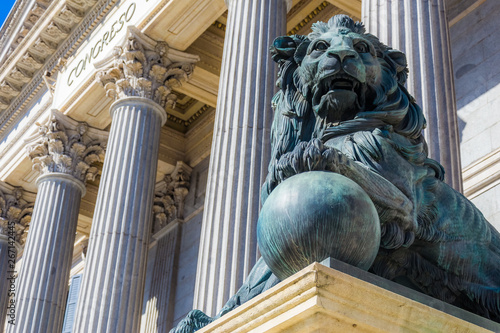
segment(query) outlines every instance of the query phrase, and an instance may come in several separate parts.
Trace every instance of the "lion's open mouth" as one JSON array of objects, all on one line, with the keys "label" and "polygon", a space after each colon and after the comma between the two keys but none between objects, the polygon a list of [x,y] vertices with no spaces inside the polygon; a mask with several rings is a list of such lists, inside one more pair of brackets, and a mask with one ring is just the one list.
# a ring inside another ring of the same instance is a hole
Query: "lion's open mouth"
[{"label": "lion's open mouth", "polygon": [[312,96],[313,107],[317,112],[325,115],[329,121],[341,121],[353,119],[358,112],[362,110],[360,101],[364,99],[363,89],[363,85],[360,81],[353,77],[344,73],[338,73],[338,74],[326,77],[322,79],[313,91],[313,98]]},{"label": "lion's open mouth", "polygon": [[350,90],[358,95],[360,91],[361,83],[357,80],[351,76],[344,74],[340,74],[331,76],[324,78],[321,82],[322,89],[323,94],[333,90]]},{"label": "lion's open mouth", "polygon": [[325,93],[329,91],[336,90],[349,90],[354,92],[357,94],[361,85],[359,81],[347,75],[338,75],[336,76],[331,76],[326,78],[322,81],[323,89],[322,89]]}]

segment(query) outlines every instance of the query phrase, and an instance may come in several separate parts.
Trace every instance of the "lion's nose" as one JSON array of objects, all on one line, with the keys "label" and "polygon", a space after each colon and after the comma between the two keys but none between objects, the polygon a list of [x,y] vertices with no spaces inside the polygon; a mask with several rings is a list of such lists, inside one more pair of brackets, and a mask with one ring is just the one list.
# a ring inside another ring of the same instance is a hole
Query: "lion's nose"
[{"label": "lion's nose", "polygon": [[359,55],[353,50],[349,49],[331,49],[327,51],[327,55],[330,57],[334,57],[338,58],[340,62],[344,62],[345,59],[351,58],[355,58]]}]

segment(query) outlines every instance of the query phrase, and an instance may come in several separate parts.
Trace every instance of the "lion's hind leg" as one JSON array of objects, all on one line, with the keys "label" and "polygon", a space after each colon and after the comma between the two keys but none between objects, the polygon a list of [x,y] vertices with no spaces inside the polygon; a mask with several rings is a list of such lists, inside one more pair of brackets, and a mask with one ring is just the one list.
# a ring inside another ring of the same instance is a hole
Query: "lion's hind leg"
[{"label": "lion's hind leg", "polygon": [[188,314],[177,326],[170,331],[170,333],[192,333],[202,328],[234,309],[262,293],[280,282],[280,280],[272,273],[267,265],[262,258],[260,258],[241,287],[234,296],[231,297],[222,309],[215,317],[211,317],[199,310],[191,310]]}]

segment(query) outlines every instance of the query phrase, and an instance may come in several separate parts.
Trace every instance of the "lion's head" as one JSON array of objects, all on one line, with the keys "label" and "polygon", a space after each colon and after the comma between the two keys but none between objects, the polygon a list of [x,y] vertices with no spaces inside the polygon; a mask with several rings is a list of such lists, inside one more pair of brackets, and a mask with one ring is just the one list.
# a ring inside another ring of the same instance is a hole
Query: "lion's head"
[{"label": "lion's head", "polygon": [[271,47],[272,58],[279,64],[280,71],[277,84],[280,89],[273,99],[275,114],[272,130],[272,153],[268,176],[262,192],[264,200],[279,182],[278,167],[280,157],[293,149],[301,142],[317,138],[325,142],[330,138],[342,134],[363,130],[371,130],[389,125],[398,133],[408,138],[415,144],[421,143],[426,148],[421,132],[425,125],[425,119],[421,110],[403,86],[407,78],[407,68],[406,57],[402,52],[394,50],[380,42],[377,37],[366,33],[363,25],[344,15],[337,15],[325,23],[319,22],[312,25],[313,32],[306,36],[299,35],[278,37]]}]

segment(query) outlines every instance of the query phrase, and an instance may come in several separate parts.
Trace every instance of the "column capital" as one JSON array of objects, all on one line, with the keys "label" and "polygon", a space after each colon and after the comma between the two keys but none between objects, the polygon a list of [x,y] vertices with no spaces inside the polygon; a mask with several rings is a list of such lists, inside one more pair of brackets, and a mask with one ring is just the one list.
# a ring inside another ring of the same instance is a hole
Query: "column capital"
[{"label": "column capital", "polygon": [[116,99],[127,97],[143,97],[153,100],[161,106],[173,108],[176,102],[176,95],[172,93],[173,88],[180,86],[182,82],[188,80],[192,75],[195,63],[200,60],[198,56],[176,50],[169,47],[166,42],[153,40],[133,27],[128,27],[127,37],[121,46],[115,47],[113,55],[95,65],[101,70],[96,74],[96,80],[104,86],[107,96]]},{"label": "column capital", "polygon": [[153,233],[156,233],[176,219],[183,219],[184,203],[185,198],[189,192],[190,179],[192,168],[183,162],[178,161],[176,166],[173,172],[164,176],[164,179],[156,184],[153,211],[154,218],[153,225]]},{"label": "column capital", "polygon": [[13,187],[0,181],[0,237],[7,238],[8,241],[13,238],[16,243],[17,247],[23,246],[26,240],[28,228],[31,221],[31,217],[33,210],[33,203],[26,200],[24,194],[22,187]]},{"label": "column capital", "polygon": [[87,123],[83,122],[78,122],[64,115],[56,110],[52,110],[48,123],[44,124],[37,123],[39,131],[35,136],[28,140],[27,150],[30,158],[33,164],[33,169],[39,171],[42,176],[51,173],[57,173],[66,174],[72,176],[84,184],[88,180],[94,180],[100,172],[95,164],[104,162],[104,157],[108,135],[108,132],[89,127]]}]

